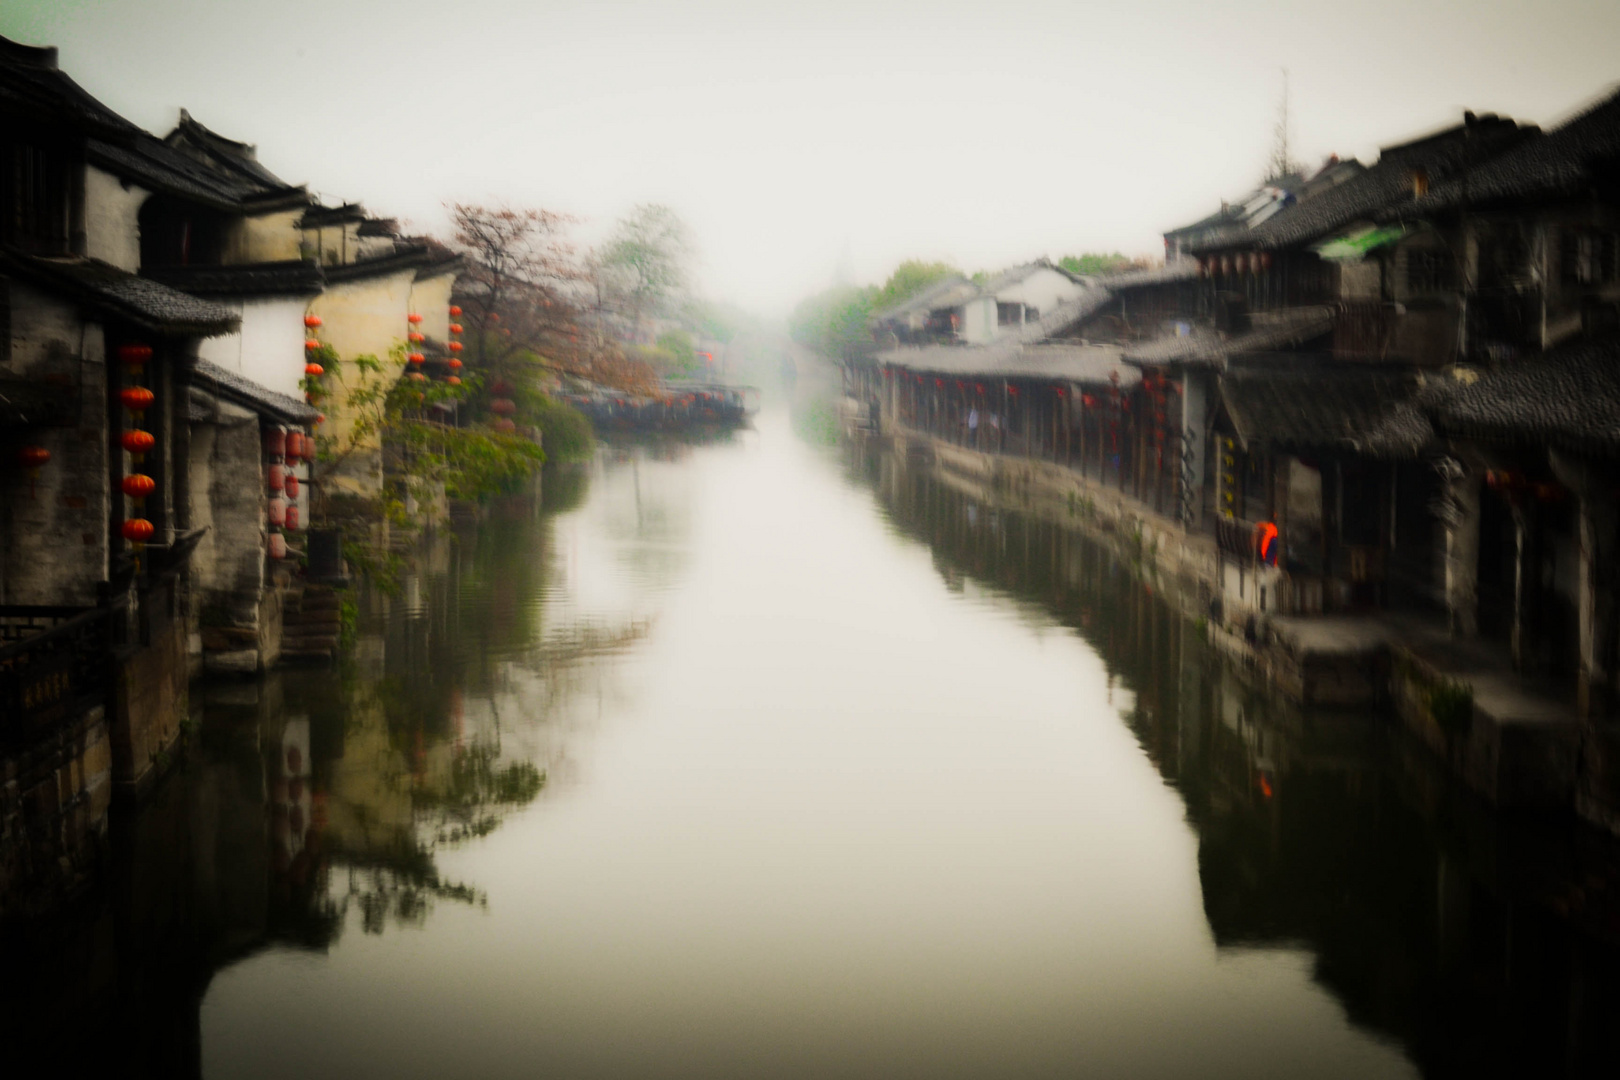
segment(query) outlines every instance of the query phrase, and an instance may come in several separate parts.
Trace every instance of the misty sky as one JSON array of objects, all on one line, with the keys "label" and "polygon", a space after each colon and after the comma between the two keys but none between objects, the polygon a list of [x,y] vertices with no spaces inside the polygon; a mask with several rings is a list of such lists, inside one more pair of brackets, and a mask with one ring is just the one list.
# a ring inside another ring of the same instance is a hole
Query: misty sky
[{"label": "misty sky", "polygon": [[62,68],[104,102],[160,135],[183,106],[220,133],[255,143],[266,166],[332,201],[359,199],[374,213],[403,216],[424,231],[443,231],[443,200],[507,200],[584,216],[583,241],[638,201],[671,204],[697,234],[705,292],[774,315],[831,281],[841,264],[857,282],[880,280],[902,257],[944,258],[970,270],[1088,249],[1158,255],[1160,231],[1203,215],[1258,181],[1270,148],[1282,73],[1290,69],[1295,156],[1371,155],[1378,146],[1455,120],[1465,107],[1551,124],[1620,79],[1620,2],[1377,2],[852,3],[834,0],[814,4],[373,0],[0,0],[0,35],[60,47]]}]

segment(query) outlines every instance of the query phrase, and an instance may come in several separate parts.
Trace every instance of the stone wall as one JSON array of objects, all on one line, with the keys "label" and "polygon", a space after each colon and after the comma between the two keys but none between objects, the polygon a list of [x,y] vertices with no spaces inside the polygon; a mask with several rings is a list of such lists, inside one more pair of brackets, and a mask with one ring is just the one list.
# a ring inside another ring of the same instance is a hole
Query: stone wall
[{"label": "stone wall", "polygon": [[51,909],[63,896],[72,894],[90,881],[105,839],[112,791],[112,751],[104,708],[96,706],[71,723],[61,725],[35,744],[0,755],[0,921]]}]

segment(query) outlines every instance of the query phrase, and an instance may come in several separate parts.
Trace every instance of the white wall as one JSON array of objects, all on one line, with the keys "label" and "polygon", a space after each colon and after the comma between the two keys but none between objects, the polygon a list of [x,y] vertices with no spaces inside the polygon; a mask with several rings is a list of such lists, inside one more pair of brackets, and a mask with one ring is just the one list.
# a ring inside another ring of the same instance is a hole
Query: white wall
[{"label": "white wall", "polygon": [[140,271],[140,233],[138,223],[138,211],[150,193],[94,166],[85,166],[85,221],[87,237],[86,254],[131,272]]},{"label": "white wall", "polygon": [[1045,316],[1062,303],[1076,298],[1085,288],[1056,270],[1042,268],[1035,271],[1023,280],[999,291],[994,299],[1003,303],[1021,303],[1037,309],[1039,315]]},{"label": "white wall", "polygon": [[272,297],[220,302],[241,316],[241,330],[237,333],[201,341],[199,353],[202,358],[254,381],[267,388],[301,400],[303,393],[299,386],[305,364],[303,319],[307,301],[301,297]]},{"label": "white wall", "polygon": [[969,301],[964,308],[961,332],[963,340],[970,344],[987,344],[994,340],[997,332],[996,301],[994,297],[981,297]]}]

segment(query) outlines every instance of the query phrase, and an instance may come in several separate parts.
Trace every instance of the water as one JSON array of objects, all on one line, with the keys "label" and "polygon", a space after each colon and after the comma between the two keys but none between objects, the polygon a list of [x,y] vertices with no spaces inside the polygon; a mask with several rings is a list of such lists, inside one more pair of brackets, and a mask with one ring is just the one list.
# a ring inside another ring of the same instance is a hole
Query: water
[{"label": "water", "polygon": [[515,500],[477,533],[440,542],[397,600],[371,599],[353,663],[340,673],[287,672],[258,687],[214,687],[192,752],[140,817],[117,822],[107,886],[23,949],[8,1037],[44,1043],[63,1017],[116,1027],[115,1058],[208,1077],[809,1076],[1383,1077],[1582,1072],[1614,1060],[1613,853],[1584,833],[1500,822],[1449,789],[1420,755],[1365,718],[1308,719],[1267,704],[1222,667],[1135,567],[1058,524],[1002,509],[893,459],[809,446],[770,412],[756,430],[710,444],[610,448],[583,476],[549,478],[543,507]]}]

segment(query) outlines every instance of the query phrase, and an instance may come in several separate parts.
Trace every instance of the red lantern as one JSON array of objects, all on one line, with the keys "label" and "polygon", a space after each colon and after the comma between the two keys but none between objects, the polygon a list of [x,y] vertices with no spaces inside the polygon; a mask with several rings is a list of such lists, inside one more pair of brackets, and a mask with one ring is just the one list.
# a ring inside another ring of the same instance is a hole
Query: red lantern
[{"label": "red lantern", "polygon": [[318,315],[310,314],[304,317],[303,323],[307,328],[314,329],[323,325],[323,321]]},{"label": "red lantern", "polygon": [[130,430],[124,432],[121,437],[121,443],[124,449],[134,455],[142,455],[151,450],[155,444],[155,438],[151,433],[143,430]]},{"label": "red lantern", "polygon": [[414,325],[422,323],[422,315],[413,312],[408,315],[408,322]]},{"label": "red lantern", "polygon": [[48,463],[51,457],[50,451],[42,446],[30,445],[22,448],[19,452],[19,460],[23,465],[31,470],[36,470]]},{"label": "red lantern", "polygon": [[267,505],[268,521],[273,526],[282,526],[285,521],[286,501],[280,497],[270,499]]},{"label": "red lantern", "polygon": [[303,435],[298,432],[291,432],[286,435],[285,448],[285,456],[289,459],[299,459],[302,455],[302,445]]},{"label": "red lantern", "polygon": [[[448,329],[451,334],[461,334],[463,331],[463,326],[459,323],[450,323]],[[452,313],[456,313],[460,309],[453,309]]]},{"label": "red lantern", "polygon": [[1007,388],[1007,393],[1011,396],[1016,396],[1018,393],[1018,387],[1010,385]]},{"label": "red lantern", "polygon": [[119,396],[124,406],[131,411],[138,413],[143,412],[153,404],[155,396],[151,390],[144,387],[135,386],[121,390]]},{"label": "red lantern", "polygon": [[315,463],[317,456],[317,445],[314,435],[306,435],[303,444],[303,459],[309,463]]},{"label": "red lantern", "polygon": [[457,386],[462,385],[462,380],[458,377],[453,375],[447,377],[445,381],[448,385]]},{"label": "red lantern", "polygon": [[503,380],[497,380],[491,385],[490,389],[494,394],[503,396],[511,391],[511,385]]},{"label": "red lantern", "polygon": [[490,312],[488,317],[490,321],[495,322],[501,321],[501,318],[498,312]]},{"label": "red lantern", "polygon": [[508,416],[514,414],[516,410],[516,405],[512,400],[504,398],[499,398],[491,402],[490,411],[502,416]]},{"label": "red lantern", "polygon": [[419,352],[413,352],[409,354],[407,358],[410,363],[419,365],[425,362],[425,355]]},{"label": "red lantern", "polygon": [[1259,256],[1261,270],[1270,270],[1272,263],[1272,256],[1270,252],[1261,252]]},{"label": "red lantern", "polygon": [[269,536],[268,553],[270,558],[279,560],[287,558],[287,550],[285,538],[281,533],[274,533]]},{"label": "red lantern", "polygon": [[502,417],[493,422],[492,427],[496,431],[504,433],[511,433],[515,431],[515,423],[511,419]]},{"label": "red lantern", "polygon": [[156,485],[152,477],[137,472],[124,477],[121,482],[121,488],[124,494],[134,499],[143,499],[150,495]]},{"label": "red lantern", "polygon": [[118,348],[118,356],[120,361],[131,367],[138,367],[151,360],[153,353],[152,347],[147,345],[133,344],[126,344]]},{"label": "red lantern", "polygon": [[285,478],[285,494],[290,499],[296,499],[299,494],[300,482],[297,476],[289,471]]},{"label": "red lantern", "polygon": [[413,330],[407,334],[408,341],[415,343],[425,342],[426,338],[424,334]]},{"label": "red lantern", "polygon": [[304,370],[307,377],[321,377],[324,373],[324,368],[318,363],[307,363]]},{"label": "red lantern", "polygon": [[459,317],[462,313],[462,308],[459,306],[451,305],[448,310],[449,315],[453,317]]},{"label": "red lantern", "polygon": [[322,424],[326,419],[324,415],[318,413],[311,423],[318,425]]},{"label": "red lantern", "polygon": [[304,346],[307,351],[315,351],[321,349],[321,342],[313,338],[309,338],[304,342]]},{"label": "red lantern", "polygon": [[289,530],[295,530],[299,528],[299,508],[296,506],[288,506],[285,512],[285,528]]},{"label": "red lantern", "polygon": [[155,531],[155,528],[151,521],[141,518],[125,520],[121,525],[120,532],[124,539],[138,546],[151,538]]},{"label": "red lantern", "polygon": [[420,372],[411,372],[409,377],[412,381],[421,382],[426,381],[426,376]]},{"label": "red lantern", "polygon": [[447,362],[447,366],[453,369],[460,369],[463,365],[463,361],[457,358],[452,357]]},{"label": "red lantern", "polygon": [[448,350],[453,353],[458,353],[463,350],[463,346],[461,342],[457,341],[450,341],[447,346]]},{"label": "red lantern", "polygon": [[287,471],[283,465],[275,464],[268,469],[268,486],[270,491],[277,492],[284,490]]},{"label": "red lantern", "polygon": [[283,456],[286,449],[286,431],[279,427],[269,427],[264,430],[263,443],[264,452],[267,456],[278,457]]}]

